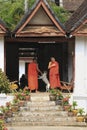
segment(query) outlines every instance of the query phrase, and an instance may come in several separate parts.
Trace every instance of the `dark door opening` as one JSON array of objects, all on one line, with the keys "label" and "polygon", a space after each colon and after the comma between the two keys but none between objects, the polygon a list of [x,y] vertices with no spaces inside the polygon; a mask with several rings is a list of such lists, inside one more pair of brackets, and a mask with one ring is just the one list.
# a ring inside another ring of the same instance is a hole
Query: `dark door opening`
[{"label": "dark door opening", "polygon": [[68,79],[68,75],[67,77],[68,73],[68,47],[67,43],[63,43],[61,44],[46,44],[42,45],[42,44],[39,45],[38,54],[38,62],[41,69],[42,71],[46,70],[44,71],[48,71],[48,64],[50,60],[51,57],[55,57],[55,59],[59,62],[60,70],[60,74],[61,80],[63,80],[67,81]]},{"label": "dark door opening", "polygon": [[[48,64],[50,60],[50,57],[54,56],[59,63],[60,67],[60,79],[66,81],[68,81],[68,44],[66,43],[11,43],[13,44],[9,43],[6,46],[6,71],[7,75],[11,81],[15,80],[19,80],[19,63],[20,57],[23,58],[24,61],[26,57],[27,58],[31,57],[35,56],[36,58],[37,56],[37,61],[40,69],[42,70],[40,71],[47,71],[49,74],[48,69]],[[44,85],[43,81],[39,80],[39,91],[45,91],[45,83]],[[25,60],[25,66],[24,65],[25,69],[24,67],[25,71],[26,76],[27,74],[27,69],[28,61],[27,64]],[[35,51],[35,53],[31,52],[33,53],[29,53],[28,48],[33,48]],[[31,54],[33,55],[33,56],[31,56]],[[32,54],[36,54],[34,55]]]},{"label": "dark door opening", "polygon": [[[44,44],[46,43],[42,44],[39,44],[38,55],[38,62],[41,70],[43,71],[47,71],[49,74],[48,66],[49,60],[50,62],[50,57],[55,57],[56,61],[58,61],[60,69],[60,80],[67,81],[68,81],[68,47],[67,43],[57,43],[59,44],[55,43]],[[43,91],[45,90],[45,84],[41,81],[39,81],[39,89]]]},{"label": "dark door opening", "polygon": [[14,43],[13,44],[9,43],[6,43],[6,73],[8,77],[10,80],[11,81],[16,81],[17,80],[18,82],[19,68],[19,62],[18,49],[18,44]]}]

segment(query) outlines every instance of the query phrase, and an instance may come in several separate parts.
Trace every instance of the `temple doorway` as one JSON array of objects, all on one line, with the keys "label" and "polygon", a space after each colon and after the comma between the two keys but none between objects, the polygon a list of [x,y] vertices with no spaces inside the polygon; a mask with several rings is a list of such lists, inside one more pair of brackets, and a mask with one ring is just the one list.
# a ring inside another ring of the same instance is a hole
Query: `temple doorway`
[{"label": "temple doorway", "polygon": [[[8,78],[12,81],[17,80],[18,82],[22,74],[25,74],[27,76],[28,65],[31,59],[32,58],[36,57],[39,67],[43,73],[43,71],[47,71],[47,73],[49,73],[48,68],[48,64],[50,60],[50,57],[54,56],[57,61],[59,62],[60,72],[60,79],[63,81],[70,82],[70,81],[73,76],[73,57],[72,53],[74,53],[74,44],[68,44],[67,42],[61,43],[62,42],[58,43],[28,43],[25,42],[21,43],[15,43],[11,44],[11,43],[6,44],[6,71]],[[39,80],[39,90],[41,91],[45,91],[45,83],[44,85],[43,81]]]}]

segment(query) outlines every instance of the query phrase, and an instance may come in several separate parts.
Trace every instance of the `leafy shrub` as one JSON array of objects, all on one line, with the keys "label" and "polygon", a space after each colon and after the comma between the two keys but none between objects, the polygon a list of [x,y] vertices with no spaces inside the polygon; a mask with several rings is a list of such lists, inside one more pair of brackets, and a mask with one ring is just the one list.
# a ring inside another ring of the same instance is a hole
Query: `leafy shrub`
[{"label": "leafy shrub", "polygon": [[10,91],[10,82],[5,73],[0,69],[0,93],[9,93]]},{"label": "leafy shrub", "polygon": [[70,16],[70,12],[65,9],[62,7],[58,6],[53,2],[49,0],[47,0],[50,6],[50,7],[53,11],[56,16],[60,21],[61,23],[65,23],[69,18]]}]

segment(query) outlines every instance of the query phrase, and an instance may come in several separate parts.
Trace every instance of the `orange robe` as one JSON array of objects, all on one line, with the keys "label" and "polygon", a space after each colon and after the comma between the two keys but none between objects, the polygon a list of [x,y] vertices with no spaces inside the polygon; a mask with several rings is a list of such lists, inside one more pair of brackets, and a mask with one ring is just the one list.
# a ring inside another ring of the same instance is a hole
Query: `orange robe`
[{"label": "orange robe", "polygon": [[30,90],[37,90],[38,88],[38,77],[37,64],[33,62],[29,64],[28,67],[28,85]]},{"label": "orange robe", "polygon": [[51,62],[51,66],[52,65],[54,64],[55,66],[50,67],[49,73],[50,87],[53,88],[57,88],[61,86],[60,83],[59,70],[59,66],[58,62],[54,61],[56,62]]}]

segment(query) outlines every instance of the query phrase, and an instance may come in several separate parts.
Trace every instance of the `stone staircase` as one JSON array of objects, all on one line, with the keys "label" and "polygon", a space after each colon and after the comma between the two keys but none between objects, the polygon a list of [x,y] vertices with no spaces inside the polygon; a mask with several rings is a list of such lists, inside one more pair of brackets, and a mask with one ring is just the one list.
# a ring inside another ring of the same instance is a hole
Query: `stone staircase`
[{"label": "stone staircase", "polygon": [[8,126],[86,126],[85,122],[79,123],[80,122],[76,122],[76,118],[74,117],[69,117],[67,111],[63,111],[62,106],[57,105],[56,106],[54,101],[49,101],[49,93],[32,93],[31,96],[31,101],[25,103],[27,104],[23,107],[21,107],[19,112],[15,114],[14,115],[11,119],[11,120],[8,124]]}]

